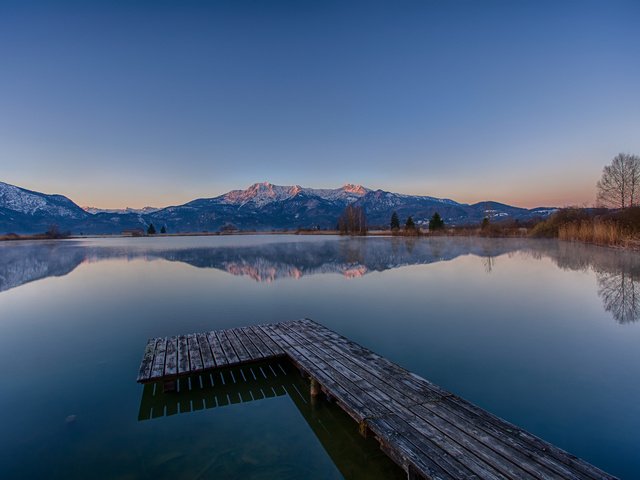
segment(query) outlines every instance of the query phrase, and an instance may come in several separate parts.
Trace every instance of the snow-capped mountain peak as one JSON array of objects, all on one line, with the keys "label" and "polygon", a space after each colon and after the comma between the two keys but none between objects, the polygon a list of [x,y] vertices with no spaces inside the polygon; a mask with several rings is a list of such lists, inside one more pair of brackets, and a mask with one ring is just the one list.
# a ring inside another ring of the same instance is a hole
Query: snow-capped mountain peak
[{"label": "snow-capped mountain peak", "polygon": [[286,200],[302,193],[309,196],[319,197],[325,200],[334,201],[341,200],[350,202],[358,199],[370,191],[361,185],[351,184],[346,184],[339,188],[335,189],[322,189],[306,188],[299,185],[286,186],[276,185],[268,182],[254,183],[245,190],[234,190],[217,198],[221,203],[242,206],[248,204],[258,207],[264,206],[270,203]]},{"label": "snow-capped mountain peak", "polygon": [[240,205],[244,205],[250,203],[256,206],[260,207],[272,202],[285,200],[299,193],[302,189],[299,185],[291,186],[281,186],[272,184],[267,182],[253,184],[244,190],[233,190],[221,196],[222,203]]},{"label": "snow-capped mountain peak", "polygon": [[362,185],[346,183],[341,189],[345,192],[350,193],[358,195],[364,195],[370,190],[362,186]]}]

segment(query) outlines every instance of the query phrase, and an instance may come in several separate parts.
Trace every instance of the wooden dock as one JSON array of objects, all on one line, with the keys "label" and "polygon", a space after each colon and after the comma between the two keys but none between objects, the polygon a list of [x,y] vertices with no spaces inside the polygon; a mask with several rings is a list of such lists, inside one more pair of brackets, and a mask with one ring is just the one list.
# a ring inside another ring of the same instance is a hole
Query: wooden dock
[{"label": "wooden dock", "polygon": [[168,390],[175,388],[176,378],[285,357],[310,379],[311,396],[322,393],[335,402],[358,423],[362,434],[374,436],[385,453],[407,472],[408,478],[449,479],[476,478],[501,479],[613,479],[611,475],[468,402],[315,322],[306,319],[298,321],[230,329],[176,337],[151,339],[146,346],[138,377],[140,383],[159,382]]}]

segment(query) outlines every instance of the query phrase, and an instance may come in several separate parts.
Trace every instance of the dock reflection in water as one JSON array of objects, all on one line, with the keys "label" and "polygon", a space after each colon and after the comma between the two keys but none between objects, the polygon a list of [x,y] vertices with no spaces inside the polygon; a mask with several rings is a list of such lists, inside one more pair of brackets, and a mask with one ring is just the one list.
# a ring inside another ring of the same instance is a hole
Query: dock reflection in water
[{"label": "dock reflection in water", "polygon": [[[364,438],[359,434],[357,424],[335,405],[322,396],[312,398],[310,394],[310,384],[288,360],[283,358],[276,361],[263,362],[212,371],[177,379],[177,391],[164,393],[162,383],[148,383],[144,385],[138,416],[139,421],[156,420],[165,417],[223,407],[232,408],[236,404],[260,401],[267,401],[271,398],[286,396],[292,401],[340,472],[347,479],[383,479],[406,478],[406,474],[381,451],[377,442],[372,437]],[[215,462],[209,466],[211,471],[216,471]],[[256,425],[256,435],[260,435],[260,428]]]}]

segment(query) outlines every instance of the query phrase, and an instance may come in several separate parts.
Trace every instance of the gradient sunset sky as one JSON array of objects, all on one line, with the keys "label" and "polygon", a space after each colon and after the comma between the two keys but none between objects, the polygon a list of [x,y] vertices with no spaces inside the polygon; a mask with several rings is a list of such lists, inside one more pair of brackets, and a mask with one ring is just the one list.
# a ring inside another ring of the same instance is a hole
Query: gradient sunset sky
[{"label": "gradient sunset sky", "polygon": [[216,195],[260,181],[316,187],[337,187],[347,182],[404,193],[449,197],[462,202],[494,200],[522,206],[593,204],[600,170],[618,152],[640,153],[640,1],[407,1],[373,2],[289,1],[70,2],[0,1],[0,181],[48,193],[63,193],[79,204],[106,207],[164,206]]}]

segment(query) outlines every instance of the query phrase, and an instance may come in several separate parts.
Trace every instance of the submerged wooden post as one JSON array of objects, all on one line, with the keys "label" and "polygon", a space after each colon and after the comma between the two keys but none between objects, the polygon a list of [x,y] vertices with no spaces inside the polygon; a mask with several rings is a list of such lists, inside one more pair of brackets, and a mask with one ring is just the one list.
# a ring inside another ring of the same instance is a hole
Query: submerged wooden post
[{"label": "submerged wooden post", "polygon": [[319,383],[315,378],[311,377],[310,382],[310,393],[312,398],[316,397],[320,394],[321,390],[320,384]]},{"label": "submerged wooden post", "polygon": [[369,428],[365,420],[361,420],[359,423],[359,433],[365,438],[367,438],[368,434]]}]

